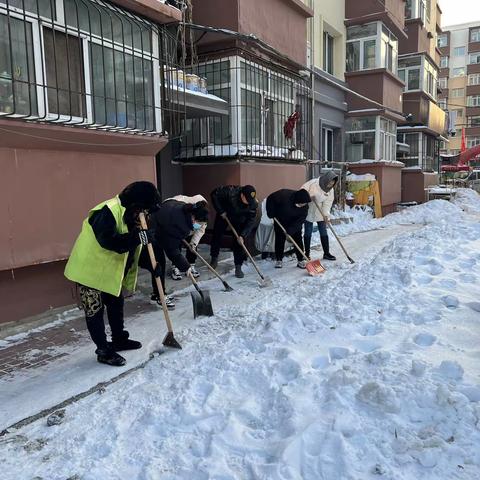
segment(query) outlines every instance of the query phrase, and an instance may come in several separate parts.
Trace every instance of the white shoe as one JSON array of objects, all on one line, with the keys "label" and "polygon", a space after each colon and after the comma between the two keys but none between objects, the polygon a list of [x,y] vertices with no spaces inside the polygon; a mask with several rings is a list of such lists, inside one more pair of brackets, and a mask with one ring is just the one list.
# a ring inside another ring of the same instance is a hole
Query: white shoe
[{"label": "white shoe", "polygon": [[194,264],[192,264],[190,265],[191,271],[191,273],[194,278],[198,278],[200,275],[200,274],[196,268]]},{"label": "white shoe", "polygon": [[275,266],[275,268],[279,269],[283,268],[283,261],[279,260],[281,261],[276,261]]},{"label": "white shoe", "polygon": [[171,274],[171,278],[174,280],[180,280],[182,279],[182,275],[178,268],[176,267],[172,267]]},{"label": "white shoe", "polygon": [[165,298],[165,302],[168,309],[169,310],[174,310],[176,305],[175,304],[175,300],[173,296],[171,295],[167,295]]},{"label": "white shoe", "polygon": [[297,267],[303,269],[305,269],[307,264],[308,263],[304,260],[300,261],[297,262]]}]

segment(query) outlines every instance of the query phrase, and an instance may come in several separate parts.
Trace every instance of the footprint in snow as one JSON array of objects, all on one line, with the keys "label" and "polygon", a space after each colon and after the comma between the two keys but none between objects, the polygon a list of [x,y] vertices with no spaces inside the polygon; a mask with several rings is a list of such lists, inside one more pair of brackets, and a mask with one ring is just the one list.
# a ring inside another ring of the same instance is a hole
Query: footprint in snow
[{"label": "footprint in snow", "polygon": [[322,369],[327,368],[330,364],[330,358],[327,356],[320,356],[316,357],[312,360],[311,365],[313,369]]},{"label": "footprint in snow", "polygon": [[382,332],[383,331],[383,327],[379,324],[373,323],[365,323],[361,326],[360,331],[360,335],[365,336],[374,336]]},{"label": "footprint in snow", "polygon": [[466,283],[472,284],[477,282],[477,278],[475,275],[467,273],[464,273],[459,276],[461,282]]},{"label": "footprint in snow", "polygon": [[427,347],[431,346],[436,341],[436,337],[435,336],[428,333],[420,333],[414,337],[414,343],[420,346],[423,346]]},{"label": "footprint in snow", "polygon": [[351,353],[349,349],[345,347],[333,347],[329,348],[329,355],[331,360],[342,359],[347,358],[350,354]]},{"label": "footprint in snow", "polygon": [[456,288],[457,286],[457,281],[453,279],[443,279],[438,282],[438,286],[443,288],[452,290]]},{"label": "footprint in snow", "polygon": [[432,275],[437,275],[441,274],[444,270],[444,268],[437,260],[433,259],[429,261],[428,266],[429,273]]},{"label": "footprint in snow", "polygon": [[433,280],[434,279],[430,276],[422,274],[423,275],[419,275],[416,279],[417,283],[421,285],[426,285],[430,284]]},{"label": "footprint in snow", "polygon": [[477,264],[477,260],[474,258],[466,258],[468,259],[464,259],[459,262],[459,266],[465,269],[471,269]]},{"label": "footprint in snow", "polygon": [[454,309],[458,307],[459,305],[459,301],[457,297],[452,295],[447,295],[443,297],[442,296],[442,301],[447,308]]},{"label": "footprint in snow", "polygon": [[477,312],[480,312],[480,302],[471,302],[466,304],[469,308]]},{"label": "footprint in snow", "polygon": [[454,361],[442,361],[438,369],[438,371],[445,377],[454,380],[459,380],[463,377],[464,371],[462,367],[458,362]]}]

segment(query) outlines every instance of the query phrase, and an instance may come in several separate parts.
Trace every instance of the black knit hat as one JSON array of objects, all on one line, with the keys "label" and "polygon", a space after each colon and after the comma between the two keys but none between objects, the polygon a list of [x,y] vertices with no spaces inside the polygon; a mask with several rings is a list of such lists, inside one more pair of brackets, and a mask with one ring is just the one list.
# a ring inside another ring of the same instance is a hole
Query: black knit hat
[{"label": "black knit hat", "polygon": [[151,211],[156,210],[161,203],[160,195],[155,185],[147,181],[138,181],[127,185],[119,195],[122,205],[127,209],[138,209]]},{"label": "black knit hat", "polygon": [[241,192],[245,197],[250,207],[254,207],[256,208],[258,203],[256,197],[256,189],[251,185],[246,185],[242,187]]},{"label": "black knit hat", "polygon": [[294,203],[297,204],[304,204],[309,203],[311,202],[311,198],[308,192],[304,189],[300,189],[293,194]]}]

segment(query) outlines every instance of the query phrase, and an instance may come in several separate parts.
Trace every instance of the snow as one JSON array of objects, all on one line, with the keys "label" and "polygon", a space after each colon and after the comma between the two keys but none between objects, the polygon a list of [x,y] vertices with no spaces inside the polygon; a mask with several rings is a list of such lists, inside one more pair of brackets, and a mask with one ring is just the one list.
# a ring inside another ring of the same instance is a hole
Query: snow
[{"label": "snow", "polygon": [[359,175],[351,173],[346,176],[346,180],[347,182],[358,181],[375,181],[376,179],[375,175],[371,174],[367,174]]},{"label": "snow", "polygon": [[359,164],[371,164],[382,163],[392,165],[396,165],[403,166],[404,168],[405,164],[404,163],[396,160],[382,160],[363,159],[358,161],[353,162],[349,163],[352,165]]},{"label": "snow", "polygon": [[[185,322],[180,330],[179,315],[173,318],[184,350],[158,354],[145,367],[85,399],[68,406],[62,424],[47,427],[45,418],[0,438],[2,480],[25,478],[64,479],[76,476],[82,480],[115,479],[191,479],[346,480],[380,478],[395,480],[479,479],[480,475],[480,355],[479,302],[480,196],[461,190],[454,202],[437,200],[379,219],[344,225],[358,232],[345,238],[346,246],[358,262],[349,266],[335,245],[339,261],[328,265],[326,274],[313,278],[296,268],[293,259],[280,271],[275,271],[271,262],[260,262],[261,267],[273,280],[274,288],[258,290],[251,266],[245,279],[232,282],[235,293],[215,292],[214,283],[209,281],[216,317]],[[107,369],[86,358],[77,370]],[[29,395],[36,400],[46,393],[40,386]],[[164,325],[155,334],[162,339]],[[17,398],[17,410],[24,406]]]}]

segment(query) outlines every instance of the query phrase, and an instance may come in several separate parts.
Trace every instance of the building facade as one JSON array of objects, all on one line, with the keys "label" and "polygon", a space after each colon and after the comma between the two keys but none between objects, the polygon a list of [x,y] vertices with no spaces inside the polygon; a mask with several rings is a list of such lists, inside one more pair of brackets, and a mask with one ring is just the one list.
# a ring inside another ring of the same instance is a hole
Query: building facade
[{"label": "building facade", "polygon": [[453,119],[456,123],[452,126],[448,141],[442,145],[442,154],[455,155],[461,151],[462,129],[465,129],[465,147],[470,148],[480,144],[480,22],[445,27],[443,34],[438,39],[438,45],[441,51],[441,59],[440,84],[442,89],[441,106],[449,113],[453,112]]},{"label": "building facade", "polygon": [[0,178],[0,286],[1,322],[10,322],[74,302],[71,285],[63,277],[64,265],[87,212],[99,202],[117,194],[131,181],[143,179],[156,182],[156,155],[168,142],[164,101],[167,88],[162,78],[170,56],[167,50],[175,48],[175,39],[170,37],[163,24],[182,19],[180,10],[161,2],[121,0],[39,0],[32,1],[0,0]]},{"label": "building facade", "polygon": [[[400,42],[399,71],[399,76],[405,84],[403,98],[403,112],[405,116],[405,123],[398,127],[398,138],[399,144],[398,159],[402,161],[406,167],[418,167],[427,172],[438,172],[440,143],[445,140],[446,114],[438,105],[438,83],[440,63],[440,51],[437,46],[437,35],[441,33],[441,10],[437,0],[407,0],[405,13],[406,31],[408,37]],[[403,149],[405,145],[409,147]]]}]

